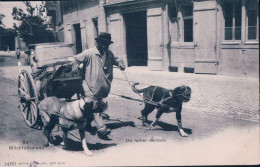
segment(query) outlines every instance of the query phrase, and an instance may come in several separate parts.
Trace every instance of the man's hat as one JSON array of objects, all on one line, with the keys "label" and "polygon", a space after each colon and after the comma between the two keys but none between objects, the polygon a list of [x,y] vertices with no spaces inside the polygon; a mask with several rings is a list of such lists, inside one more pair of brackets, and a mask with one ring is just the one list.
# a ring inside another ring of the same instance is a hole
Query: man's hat
[{"label": "man's hat", "polygon": [[100,32],[99,36],[96,38],[94,39],[97,41],[102,41],[106,42],[110,44],[114,43],[115,42],[111,41],[111,34],[109,33],[104,32]]}]

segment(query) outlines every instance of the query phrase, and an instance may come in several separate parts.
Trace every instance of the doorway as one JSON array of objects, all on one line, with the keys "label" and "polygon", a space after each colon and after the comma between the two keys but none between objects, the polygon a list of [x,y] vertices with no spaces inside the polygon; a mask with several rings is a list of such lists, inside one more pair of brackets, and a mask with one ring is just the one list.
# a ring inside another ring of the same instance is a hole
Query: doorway
[{"label": "doorway", "polygon": [[81,33],[80,24],[74,24],[73,26],[75,34],[75,44],[76,54],[81,53],[82,52],[82,48]]},{"label": "doorway", "polygon": [[128,66],[147,66],[148,55],[147,46],[147,22],[146,11],[142,11],[140,12],[128,13],[123,15],[125,23],[126,31],[126,46],[127,56]]}]

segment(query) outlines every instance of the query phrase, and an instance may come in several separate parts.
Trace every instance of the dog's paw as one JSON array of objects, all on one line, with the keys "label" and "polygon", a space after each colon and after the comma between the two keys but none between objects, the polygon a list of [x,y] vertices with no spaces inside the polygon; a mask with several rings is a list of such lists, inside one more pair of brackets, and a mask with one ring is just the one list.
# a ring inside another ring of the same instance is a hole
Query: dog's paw
[{"label": "dog's paw", "polygon": [[62,149],[68,149],[69,147],[68,143],[66,143],[68,144],[64,143],[64,141],[59,144],[64,148]]},{"label": "dog's paw", "polygon": [[93,156],[94,155],[93,152],[92,152],[89,150],[84,150],[84,153],[88,156]]},{"label": "dog's paw", "polygon": [[54,146],[54,144],[49,142],[48,143],[49,148],[50,146]]},{"label": "dog's paw", "polygon": [[188,137],[188,134],[183,131],[185,130],[182,129],[179,131],[181,136],[184,137]]},{"label": "dog's paw", "polygon": [[153,121],[150,125],[150,127],[155,127],[157,125],[157,121]]},{"label": "dog's paw", "polygon": [[148,127],[150,125],[146,122],[142,122],[142,126],[144,127]]},{"label": "dog's paw", "polygon": [[155,129],[155,126],[150,125],[149,128],[149,130],[151,130]]},{"label": "dog's paw", "polygon": [[55,146],[51,143],[47,142],[44,144],[44,147]]}]

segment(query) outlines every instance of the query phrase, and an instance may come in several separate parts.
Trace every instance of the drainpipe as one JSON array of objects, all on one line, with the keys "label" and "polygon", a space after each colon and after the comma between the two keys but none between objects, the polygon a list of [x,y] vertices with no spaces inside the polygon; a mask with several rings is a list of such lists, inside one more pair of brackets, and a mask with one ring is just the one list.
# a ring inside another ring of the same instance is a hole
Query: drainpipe
[{"label": "drainpipe", "polygon": [[214,47],[215,51],[216,58],[215,62],[215,66],[217,66],[216,69],[216,73],[218,74],[219,56],[219,43],[218,39],[219,41],[218,36],[218,10],[219,10],[218,8],[219,0],[216,1],[215,15],[216,19],[215,17],[216,24],[215,37],[216,42],[215,40],[215,49]]},{"label": "drainpipe", "polygon": [[[169,11],[168,6],[168,4],[165,4],[165,10],[163,15],[164,33],[164,56],[163,60],[165,63],[165,59],[167,56],[169,63],[167,65],[167,69],[169,72],[169,68],[171,65],[171,40],[170,33],[169,22],[168,9]],[[167,64],[163,65],[164,66]]]},{"label": "drainpipe", "polygon": [[107,26],[106,15],[104,7],[105,3],[106,5],[106,0],[100,0],[99,3],[99,9],[98,20],[98,24],[99,32],[107,32],[107,28],[106,28]]}]

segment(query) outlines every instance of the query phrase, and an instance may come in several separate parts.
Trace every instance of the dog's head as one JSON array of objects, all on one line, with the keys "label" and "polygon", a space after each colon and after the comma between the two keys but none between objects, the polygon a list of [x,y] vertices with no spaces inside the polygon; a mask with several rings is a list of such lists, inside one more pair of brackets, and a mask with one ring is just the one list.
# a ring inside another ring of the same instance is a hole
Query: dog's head
[{"label": "dog's head", "polygon": [[86,112],[86,113],[91,112],[92,112],[93,108],[93,101],[88,98],[82,97],[80,100],[80,108]]},{"label": "dog's head", "polygon": [[98,101],[98,102],[94,104],[93,100],[91,98],[83,97],[80,100],[80,104],[81,102],[80,106],[82,106],[81,109],[83,109],[86,113],[91,112],[96,109],[99,109],[97,110],[103,112],[107,109],[108,105],[107,102],[102,101]]},{"label": "dog's head", "polygon": [[93,109],[93,102],[87,102],[85,103],[83,109],[84,107],[84,111],[92,111]]},{"label": "dog's head", "polygon": [[173,96],[178,98],[180,101],[181,102],[186,102],[190,101],[191,95],[191,88],[188,86],[183,86],[185,85],[178,87],[173,90],[172,89],[172,94]]}]

